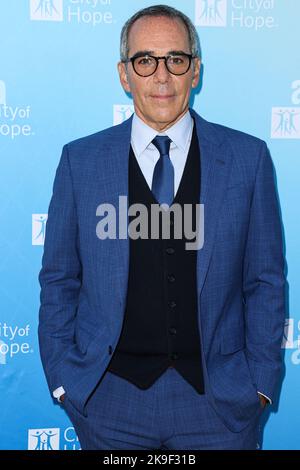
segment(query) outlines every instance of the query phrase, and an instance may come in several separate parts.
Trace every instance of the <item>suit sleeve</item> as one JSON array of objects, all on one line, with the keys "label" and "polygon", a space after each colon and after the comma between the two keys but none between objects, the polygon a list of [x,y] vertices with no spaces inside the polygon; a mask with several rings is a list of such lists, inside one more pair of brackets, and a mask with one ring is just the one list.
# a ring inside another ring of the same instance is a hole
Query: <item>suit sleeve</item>
[{"label": "suit sleeve", "polygon": [[53,186],[53,192],[49,207],[42,265],[39,275],[39,280],[41,288],[40,295],[39,324],[38,330],[40,353],[49,388],[51,393],[62,384],[59,372],[59,365],[70,348],[74,347],[74,328],[78,302],[78,298],[81,285],[81,265],[78,250],[78,232],[76,212],[68,152],[68,146],[64,146],[59,164],[57,168]]},{"label": "suit sleeve", "polygon": [[249,228],[244,260],[243,281],[243,292],[245,304],[246,338],[246,352],[251,374],[258,390],[273,401],[275,388],[281,372],[282,361],[281,356],[281,344],[284,330],[285,312],[285,286],[284,263],[282,231],[280,216],[279,204],[277,199],[272,160],[266,145],[263,141],[257,168],[250,214]]}]

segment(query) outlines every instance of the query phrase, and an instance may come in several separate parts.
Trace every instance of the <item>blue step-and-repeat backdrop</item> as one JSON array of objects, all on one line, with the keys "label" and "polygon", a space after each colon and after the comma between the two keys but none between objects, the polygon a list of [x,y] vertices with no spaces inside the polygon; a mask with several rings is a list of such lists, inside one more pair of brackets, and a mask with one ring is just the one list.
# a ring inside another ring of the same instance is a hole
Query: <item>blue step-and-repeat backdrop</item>
[{"label": "blue step-and-repeat backdrop", "polygon": [[[0,449],[81,449],[70,421],[62,408],[56,405],[49,394],[39,356],[37,333],[40,288],[38,283],[46,226],[48,205],[52,192],[53,181],[63,145],[69,141],[121,122],[132,114],[132,102],[120,86],[116,65],[119,59],[119,38],[122,25],[136,10],[158,2],[146,0],[0,0],[0,223]],[[300,373],[300,252],[299,248],[300,186],[300,0],[170,0],[166,3],[180,9],[192,19],[197,27],[202,47],[204,70],[201,91],[193,97],[193,107],[206,119],[256,135],[268,143],[276,170],[285,236],[289,291],[289,305],[282,351],[285,362],[285,374],[279,399],[272,408],[264,427],[263,449],[300,449],[299,419]]]}]

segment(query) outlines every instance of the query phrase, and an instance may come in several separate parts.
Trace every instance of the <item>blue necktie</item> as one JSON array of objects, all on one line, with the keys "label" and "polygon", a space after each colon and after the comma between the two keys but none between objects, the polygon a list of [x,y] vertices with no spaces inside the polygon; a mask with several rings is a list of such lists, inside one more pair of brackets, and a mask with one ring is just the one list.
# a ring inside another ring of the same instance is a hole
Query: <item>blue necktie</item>
[{"label": "blue necktie", "polygon": [[169,152],[171,141],[170,137],[164,136],[157,136],[151,141],[159,151],[160,157],[158,161],[155,166],[153,175],[152,186],[152,191],[155,197],[159,204],[166,203],[170,206],[172,203],[174,196],[174,168],[172,163],[170,159]]}]

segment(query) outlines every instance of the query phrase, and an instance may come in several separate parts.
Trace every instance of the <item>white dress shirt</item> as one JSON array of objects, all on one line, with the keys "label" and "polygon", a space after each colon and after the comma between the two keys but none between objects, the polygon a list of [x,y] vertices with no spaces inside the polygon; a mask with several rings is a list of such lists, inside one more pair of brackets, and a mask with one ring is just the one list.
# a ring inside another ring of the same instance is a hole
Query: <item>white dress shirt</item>
[{"label": "white dress shirt", "polygon": [[148,184],[151,190],[154,170],[156,164],[160,157],[159,151],[151,142],[157,135],[162,136],[168,136],[171,140],[170,150],[169,155],[174,168],[174,198],[178,189],[184,169],[191,142],[194,122],[188,110],[181,119],[164,132],[160,133],[146,124],[134,113],[132,124],[131,144],[136,158]]}]

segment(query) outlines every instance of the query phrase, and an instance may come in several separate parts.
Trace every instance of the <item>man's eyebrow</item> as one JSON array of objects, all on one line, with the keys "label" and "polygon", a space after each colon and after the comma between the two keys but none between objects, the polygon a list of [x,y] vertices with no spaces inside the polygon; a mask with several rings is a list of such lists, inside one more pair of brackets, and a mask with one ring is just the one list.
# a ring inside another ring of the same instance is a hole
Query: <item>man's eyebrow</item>
[{"label": "man's eyebrow", "polygon": [[146,50],[141,50],[143,51],[138,51],[132,56],[133,58],[142,56],[147,55],[153,55],[154,53],[154,51]]},{"label": "man's eyebrow", "polygon": [[188,52],[181,50],[171,50],[173,51],[168,51],[167,55],[178,55],[185,54],[189,54]]},{"label": "man's eyebrow", "polygon": [[[155,53],[155,51],[147,50],[141,50],[143,51],[138,51],[132,56],[133,58],[148,55],[154,55]],[[187,52],[182,50],[171,50],[167,52],[166,55],[174,55],[187,54]]]}]

